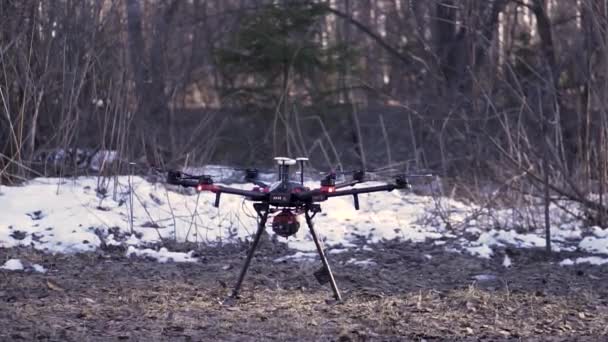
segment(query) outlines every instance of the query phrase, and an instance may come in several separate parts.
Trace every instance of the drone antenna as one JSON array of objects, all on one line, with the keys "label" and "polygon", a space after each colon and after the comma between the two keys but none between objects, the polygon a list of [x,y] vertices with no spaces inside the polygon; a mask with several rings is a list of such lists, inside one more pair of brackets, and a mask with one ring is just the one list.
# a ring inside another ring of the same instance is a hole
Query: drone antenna
[{"label": "drone antenna", "polygon": [[295,164],[296,160],[290,158],[284,157],[274,157],[275,160],[279,166],[279,181],[285,182],[289,180],[289,166]]},{"label": "drone antenna", "polygon": [[300,165],[300,175],[301,185],[304,185],[304,163],[309,160],[308,158],[304,157],[295,158],[297,159],[295,160],[298,161]]}]

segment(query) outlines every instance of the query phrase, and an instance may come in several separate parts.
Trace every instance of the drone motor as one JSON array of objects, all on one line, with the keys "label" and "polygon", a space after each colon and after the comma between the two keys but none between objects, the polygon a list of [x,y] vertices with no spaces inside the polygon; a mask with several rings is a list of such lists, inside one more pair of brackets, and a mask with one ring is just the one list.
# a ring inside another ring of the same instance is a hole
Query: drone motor
[{"label": "drone motor", "polygon": [[272,223],[272,228],[274,232],[278,235],[286,238],[290,236],[294,235],[298,232],[300,225],[297,219],[297,215],[291,211],[284,208],[280,213],[274,216]]}]

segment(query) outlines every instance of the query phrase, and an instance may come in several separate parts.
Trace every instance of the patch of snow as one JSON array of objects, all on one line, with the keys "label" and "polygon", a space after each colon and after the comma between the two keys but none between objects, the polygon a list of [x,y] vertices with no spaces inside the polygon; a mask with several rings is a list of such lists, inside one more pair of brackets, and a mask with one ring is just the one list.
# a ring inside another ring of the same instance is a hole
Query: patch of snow
[{"label": "patch of snow", "polygon": [[134,256],[142,256],[151,258],[156,260],[161,263],[172,262],[195,262],[199,259],[192,257],[193,251],[188,252],[190,253],[174,252],[170,252],[164,247],[157,251],[149,248],[145,249],[138,249],[130,245],[126,254],[128,256],[136,255]]},{"label": "patch of snow", "polygon": [[289,255],[277,258],[273,260],[276,263],[285,262],[283,261],[290,260],[301,260],[314,258],[318,255],[315,253],[297,251],[299,252]]},{"label": "patch of snow", "polygon": [[1,267],[0,265],[0,269],[11,270],[13,271],[24,270],[24,267],[20,259],[8,259]]},{"label": "patch of snow", "polygon": [[102,150],[95,153],[91,158],[89,168],[94,171],[99,171],[105,166],[112,163],[118,159],[118,152],[111,150]]},{"label": "patch of snow", "polygon": [[367,267],[368,266],[372,266],[376,265],[376,262],[372,261],[374,260],[370,258],[363,260],[358,260],[354,258],[350,258],[347,262],[346,260],[346,264],[351,264],[359,266]]},{"label": "patch of snow", "polygon": [[129,238],[125,241],[125,245],[126,244],[130,246],[138,246],[142,244],[142,241],[135,236],[135,234],[133,234],[129,236]]},{"label": "patch of snow", "polygon": [[461,242],[466,246],[468,244],[465,248],[470,254],[482,257],[483,258],[490,258],[493,254],[492,247],[497,247],[512,246],[522,248],[544,247],[545,243],[544,237],[537,234],[530,233],[526,234],[519,233],[514,230],[500,230],[493,229],[482,233],[478,238],[478,239],[469,243],[465,242]]},{"label": "patch of snow", "polygon": [[485,232],[481,234],[477,241],[479,243],[485,244],[489,246],[502,246],[509,245],[519,247],[544,247],[545,241],[543,237],[535,234],[522,234],[518,233],[514,230],[497,230],[493,229],[488,232]]},{"label": "patch of snow", "polygon": [[591,253],[608,254],[608,237],[602,237],[586,236],[579,244],[579,248],[586,251]]},{"label": "patch of snow", "polygon": [[106,240],[106,245],[111,246],[120,246],[124,243],[118,240],[117,240],[114,234],[109,234]]},{"label": "patch of snow", "polygon": [[555,252],[573,252],[577,250],[577,247],[575,246],[561,246],[558,244],[556,244],[552,246],[552,250]]},{"label": "patch of snow", "polygon": [[482,244],[478,246],[472,246],[464,248],[472,255],[487,259],[490,259],[493,254],[493,250],[487,245],[486,244]]},{"label": "patch of snow", "polygon": [[608,238],[608,229],[604,229],[598,226],[593,226],[592,229],[592,234],[599,238]]},{"label": "patch of snow", "polygon": [[502,265],[506,268],[508,268],[512,266],[512,262],[508,255],[505,254]]},{"label": "patch of snow", "polygon": [[46,273],[46,268],[41,265],[37,264],[33,264],[31,265],[34,271],[37,272],[42,273]]},{"label": "patch of snow", "polygon": [[451,247],[447,247],[446,246],[445,251],[451,253],[462,254],[462,251],[459,250],[455,248]]},{"label": "patch of snow", "polygon": [[578,227],[570,227],[567,223],[560,226],[552,229],[552,241],[555,244],[559,242],[564,242],[580,240],[582,237],[583,231]]},{"label": "patch of snow", "polygon": [[342,248],[334,248],[329,251],[329,254],[338,254],[343,253],[349,250],[350,249]]},{"label": "patch of snow", "polygon": [[580,257],[573,261],[573,260],[569,259],[565,259],[559,263],[562,266],[571,266],[577,264],[586,263],[599,266],[601,265],[608,264],[608,258],[603,258],[595,256],[592,256],[588,257]]},{"label": "patch of snow", "polygon": [[[4,187],[0,202],[3,213],[0,217],[0,248],[27,246],[54,253],[72,253],[92,251],[103,245],[124,246],[137,255],[147,252],[150,256],[167,261],[167,250],[165,254],[147,248],[166,240],[214,245],[251,239],[256,226],[256,217],[250,203],[238,196],[224,195],[219,209],[211,206],[215,199],[214,194],[169,190],[177,187],[150,183],[139,176],[120,176],[111,178],[84,177],[72,179],[50,178],[38,178],[18,187]],[[495,248],[510,246],[518,248],[545,247],[542,229],[517,232],[514,227],[533,227],[543,220],[541,207],[529,209],[533,218],[522,218],[517,211],[480,208],[450,199],[416,195],[402,191],[393,191],[359,195],[361,210],[355,210],[350,196],[332,198],[322,204],[323,212],[315,217],[315,227],[331,254],[358,247],[360,242],[375,243],[394,239],[416,243],[425,241],[455,252],[464,252],[484,258],[493,257]],[[581,239],[584,223],[569,219],[554,205],[550,207],[555,250],[572,250],[574,242]],[[591,234],[578,243],[580,249],[594,253],[608,254],[608,231],[594,226]],[[296,235],[285,240],[289,248],[316,256],[316,247],[306,229],[300,229]],[[243,179],[243,172],[230,170],[218,164],[188,171],[195,173],[200,171],[235,181]],[[91,163],[99,165],[119,158],[114,151],[100,151]],[[252,189],[250,184],[226,184],[237,188]],[[355,187],[377,185],[381,183],[369,182]],[[317,181],[305,183],[310,187],[318,187]],[[566,203],[569,210],[576,213],[576,208]],[[272,182],[274,175],[262,175]],[[268,226],[267,233],[273,235],[272,229]],[[178,254],[175,259],[188,259]],[[54,158],[63,158],[60,152]],[[372,250],[368,245],[362,250]]]},{"label": "patch of snow", "polygon": [[494,275],[488,274],[482,274],[478,275],[472,276],[474,277],[472,278],[478,281],[492,281],[497,279],[498,278]]}]

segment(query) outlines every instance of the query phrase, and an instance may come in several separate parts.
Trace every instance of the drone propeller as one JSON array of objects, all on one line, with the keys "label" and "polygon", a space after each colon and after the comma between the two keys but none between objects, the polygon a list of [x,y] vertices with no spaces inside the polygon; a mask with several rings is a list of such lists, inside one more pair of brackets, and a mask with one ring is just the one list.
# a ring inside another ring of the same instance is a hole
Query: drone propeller
[{"label": "drone propeller", "polygon": [[[377,169],[361,169],[338,171],[330,171],[329,175],[330,174],[337,175],[348,175],[352,176],[354,180],[358,180],[363,181],[367,175],[377,178],[381,176],[393,178],[397,176],[404,176],[408,178],[415,178],[434,177],[437,175],[430,172],[412,173],[404,172],[401,170],[395,169],[379,168]],[[329,173],[321,173],[327,175]]]},{"label": "drone propeller", "polygon": [[[330,171],[329,173],[325,173],[321,181],[321,187],[325,189],[339,189],[349,187],[367,181],[387,181],[395,185],[396,189],[411,189],[413,184],[409,181],[413,178],[431,178],[437,176],[432,173],[408,173],[393,169],[378,169],[366,170],[358,169],[360,170],[346,171]],[[339,183],[336,182],[337,175],[350,175],[350,180],[345,180]],[[355,195],[355,207],[358,207],[358,200]]]},{"label": "drone propeller", "polygon": [[166,180],[168,184],[172,184],[177,185],[181,184],[185,181],[187,183],[195,184],[212,185],[214,176],[202,174],[197,176],[185,173],[180,171],[171,170],[167,172],[167,178]]},{"label": "drone propeller", "polygon": [[[155,168],[155,170],[161,173],[173,173],[178,176],[183,180],[195,180],[199,178],[201,174],[207,177],[215,179],[217,183],[227,182],[232,183],[245,182],[252,183],[259,186],[266,187],[267,185],[263,182],[259,180],[261,174],[271,174],[277,172],[274,170],[259,169],[255,167],[244,168],[236,167],[227,167],[211,165],[207,165],[207,166],[188,168],[188,172],[180,171],[167,171],[160,168]],[[197,173],[198,175],[190,174],[193,172]]]}]

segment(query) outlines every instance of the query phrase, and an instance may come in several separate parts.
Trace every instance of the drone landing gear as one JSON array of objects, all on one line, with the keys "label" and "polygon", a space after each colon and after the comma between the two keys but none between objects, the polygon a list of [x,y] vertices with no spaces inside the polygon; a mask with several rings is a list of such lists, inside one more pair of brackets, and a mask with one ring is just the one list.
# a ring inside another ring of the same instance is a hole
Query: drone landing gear
[{"label": "drone landing gear", "polygon": [[[336,300],[341,301],[342,299],[323,249],[321,242],[318,238],[313,225],[312,219],[318,210],[317,208],[307,208],[305,212],[306,221],[316,246],[323,265],[321,269],[314,274],[317,280],[322,284],[329,282],[332,288]],[[255,203],[254,207],[260,219],[258,224],[258,228],[252,245],[248,252],[245,262],[231,296],[233,298],[237,298],[241,286],[256,248],[264,231],[269,212],[269,207],[267,204]],[[314,215],[310,215],[311,211]]]},{"label": "drone landing gear", "polygon": [[309,209],[307,209],[305,213],[306,221],[320,257],[323,264],[323,267],[314,274],[319,283],[323,284],[329,282],[332,288],[336,300],[341,301],[342,299],[334,277],[324,252],[323,247],[320,240],[319,240],[315,231]]},{"label": "drone landing gear", "polygon": [[260,219],[258,223],[258,228],[252,245],[249,251],[244,265],[239,276],[238,280],[232,293],[232,298],[237,298],[243,280],[245,276],[247,271],[256,248],[265,229],[265,225],[268,217],[269,211],[268,205],[260,204],[255,202],[254,207]]}]

